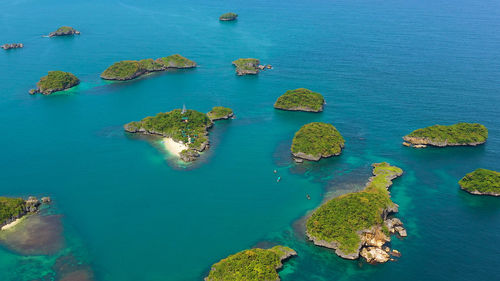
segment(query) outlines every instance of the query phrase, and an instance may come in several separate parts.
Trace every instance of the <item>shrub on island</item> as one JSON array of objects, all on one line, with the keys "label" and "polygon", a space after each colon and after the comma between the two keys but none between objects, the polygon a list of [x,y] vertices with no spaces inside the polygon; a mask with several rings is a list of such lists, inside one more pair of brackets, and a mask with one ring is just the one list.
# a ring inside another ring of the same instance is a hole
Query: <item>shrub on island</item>
[{"label": "shrub on island", "polygon": [[304,88],[300,88],[298,89],[285,91],[287,92],[278,98],[274,105],[275,108],[285,110],[296,111],[319,112],[323,111],[323,106],[325,103],[324,97],[320,94]]},{"label": "shrub on island", "polygon": [[459,182],[461,189],[470,193],[478,195],[483,195],[500,196],[500,173],[496,171],[485,169],[479,168],[472,172],[465,175]]},{"label": "shrub on island", "polygon": [[197,66],[195,62],[188,59],[178,54],[177,54],[166,57],[156,59],[158,60],[148,59],[144,59],[139,61],[131,60],[120,61],[115,63],[109,67],[101,74],[101,78],[107,80],[118,80],[122,81],[126,80],[130,80],[140,76],[151,72],[162,71],[169,69],[178,69],[193,68]]},{"label": "shrub on island", "polygon": [[16,198],[0,197],[0,226],[2,226],[6,224],[12,220],[13,218],[17,218],[21,216],[25,213],[25,201],[21,198]]},{"label": "shrub on island", "polygon": [[237,75],[241,76],[244,75],[255,75],[259,73],[259,66],[260,62],[258,59],[250,58],[240,58],[240,59],[233,61],[232,64],[236,67],[236,71]]},{"label": "shrub on island", "polygon": [[75,35],[73,34],[80,35],[80,32],[71,27],[67,26],[63,26],[59,28],[55,31],[48,34],[49,37],[60,36]]},{"label": "shrub on island", "polygon": [[283,246],[276,246],[269,249],[263,249],[257,248],[245,250],[230,256],[213,265],[208,276],[203,280],[208,281],[221,281],[234,280],[257,281],[267,280],[268,281],[276,281],[280,280],[279,275],[277,271],[283,266],[282,262],[297,254],[293,249]]},{"label": "shrub on island", "polygon": [[408,146],[412,145],[417,148],[424,147],[428,145],[440,147],[451,146],[474,146],[485,143],[488,137],[488,131],[485,126],[477,123],[458,123],[453,125],[436,125],[416,130],[402,138],[405,140],[404,145]]},{"label": "shrub on island", "polygon": [[[387,218],[388,214],[397,212],[397,205],[391,201],[388,187],[392,185],[392,180],[404,173],[401,169],[384,162],[373,165],[373,174],[363,191],[350,193],[332,199],[321,205],[306,221],[306,235],[317,245],[334,249],[337,255],[347,259],[358,259],[363,246],[371,251],[380,252],[383,245],[390,240],[388,232],[396,232],[393,225],[389,230]],[[388,255],[380,253],[382,257],[380,262],[388,261]],[[403,231],[402,222],[396,227],[397,231]]]},{"label": "shrub on island", "polygon": [[345,141],[337,129],[333,125],[321,122],[314,122],[302,126],[299,131],[296,132],[291,145],[291,152],[295,157],[312,161],[318,161],[322,158],[329,157],[340,154],[344,146]]},{"label": "shrub on island", "polygon": [[228,13],[222,14],[219,18],[220,21],[232,21],[237,19],[238,15],[238,14],[230,12]]},{"label": "shrub on island", "polygon": [[37,84],[37,88],[30,90],[30,94],[41,93],[45,95],[49,95],[55,92],[65,90],[75,86],[79,84],[80,80],[74,75],[72,73],[60,71],[49,71],[47,76],[42,77]]},{"label": "shrub on island", "polygon": [[228,119],[233,117],[234,115],[233,111],[232,109],[220,106],[216,106],[218,107],[213,107],[212,110],[207,113],[207,116],[213,121],[224,119]]}]

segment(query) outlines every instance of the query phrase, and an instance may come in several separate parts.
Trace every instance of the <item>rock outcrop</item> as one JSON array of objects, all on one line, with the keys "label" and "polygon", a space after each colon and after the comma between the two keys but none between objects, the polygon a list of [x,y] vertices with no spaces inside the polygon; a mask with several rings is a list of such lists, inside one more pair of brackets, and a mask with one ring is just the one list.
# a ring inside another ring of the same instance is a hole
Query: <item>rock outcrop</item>
[{"label": "rock outcrop", "polygon": [[1,49],[2,48],[5,50],[13,49],[18,48],[22,48],[25,46],[21,43],[10,43],[12,44],[7,44],[1,45]]},{"label": "rock outcrop", "polygon": [[459,123],[451,125],[436,125],[420,129],[418,129],[403,137],[404,140],[403,145],[408,146],[412,146],[416,148],[424,148],[428,146],[442,147],[451,146],[476,146],[485,143],[488,137],[488,131],[485,126],[477,123]]},{"label": "rock outcrop", "polygon": [[[390,239],[390,234],[398,233],[401,237],[406,237],[406,232],[400,219],[388,217],[398,211],[398,206],[391,201],[388,189],[391,185],[393,179],[402,175],[402,170],[387,163],[373,164],[374,169],[373,174],[363,191],[346,194],[328,201],[318,208],[308,219],[306,225],[306,236],[316,245],[334,249],[336,254],[345,259],[357,259],[361,256],[371,263],[379,263],[394,260],[391,256],[391,250],[388,246]],[[358,210],[355,214],[350,210]],[[354,239],[356,235],[359,239]]]},{"label": "rock outcrop", "polygon": [[71,27],[65,26],[60,27],[60,28],[53,32],[49,33],[48,37],[63,36],[76,35],[80,35],[80,31],[77,30]]}]

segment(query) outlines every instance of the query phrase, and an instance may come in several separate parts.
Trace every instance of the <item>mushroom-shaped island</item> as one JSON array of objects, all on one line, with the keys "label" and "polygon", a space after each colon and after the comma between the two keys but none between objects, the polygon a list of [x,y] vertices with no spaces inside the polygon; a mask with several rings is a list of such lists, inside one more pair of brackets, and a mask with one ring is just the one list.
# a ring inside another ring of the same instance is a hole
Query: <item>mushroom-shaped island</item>
[{"label": "mushroom-shaped island", "polygon": [[196,62],[195,62],[177,54],[161,58],[154,60],[150,58],[137,61],[135,60],[128,60],[117,62],[109,67],[101,74],[101,78],[107,80],[120,80],[118,81],[130,80],[145,74],[153,72],[162,71],[169,69],[180,69],[193,68],[197,66]]},{"label": "mushroom-shaped island", "polygon": [[232,118],[234,115],[233,110],[229,108],[220,106],[216,106],[218,107],[213,107],[212,110],[207,113],[207,116],[213,121],[219,120]]},{"label": "mushroom-shaped island", "polygon": [[249,75],[255,75],[259,73],[259,66],[260,62],[258,59],[250,58],[241,58],[239,59],[232,62],[232,63],[236,68],[236,72],[238,76]]},{"label": "mushroom-shaped island", "polygon": [[73,87],[79,84],[80,80],[74,75],[72,73],[60,71],[49,71],[47,76],[42,77],[38,83],[36,89],[32,89],[28,92],[31,94],[41,93],[45,95],[49,95],[53,93],[58,91],[62,91]]},{"label": "mushroom-shaped island", "polygon": [[461,189],[468,192],[472,194],[481,195],[500,196],[500,173],[496,171],[480,168],[472,172],[465,175],[459,182]]},{"label": "mushroom-shaped island", "polygon": [[[373,164],[373,174],[363,191],[345,194],[328,201],[313,212],[306,222],[306,235],[316,245],[333,249],[338,256],[347,259],[357,259],[360,255],[371,263],[381,263],[389,260],[391,251],[385,244],[390,241],[390,233],[397,233],[401,236],[406,236],[406,232],[401,221],[396,218],[388,218],[390,214],[398,212],[398,206],[391,201],[388,189],[392,184],[392,180],[402,175],[403,170],[384,162]],[[400,253],[395,250],[391,253]]]},{"label": "mushroom-shaped island", "polygon": [[290,90],[286,91],[283,95],[278,98],[274,105],[274,108],[283,110],[294,111],[319,112],[323,111],[323,107],[325,103],[324,97],[320,94],[304,88],[298,88],[300,89]]},{"label": "mushroom-shaped island", "polygon": [[318,161],[322,158],[332,157],[330,156],[340,155],[345,143],[344,139],[338,130],[333,125],[321,122],[313,122],[303,126],[296,132],[291,145],[291,153],[298,158],[313,161]]},{"label": "mushroom-shaped island", "polygon": [[412,146],[416,148],[423,148],[429,145],[438,147],[455,146],[476,146],[485,143],[488,137],[488,131],[485,126],[477,123],[459,123],[451,125],[436,125],[416,130],[402,138],[404,139],[403,145],[408,146]]},{"label": "mushroom-shaped island", "polygon": [[63,26],[59,28],[56,31],[49,33],[48,37],[62,36],[75,35],[80,35],[80,31],[74,29],[74,28],[67,26]]},{"label": "mushroom-shaped island", "polygon": [[281,280],[277,271],[282,268],[283,262],[297,254],[293,249],[283,246],[276,246],[269,249],[263,249],[257,248],[245,250],[232,255],[220,261],[212,266],[208,276],[203,280],[208,281],[222,281],[235,280],[256,281],[260,281],[264,280],[269,281],[277,281]]},{"label": "mushroom-shaped island", "polygon": [[238,14],[230,12],[227,13],[223,14],[219,17],[220,22],[221,21],[233,21],[237,19],[238,15]]}]

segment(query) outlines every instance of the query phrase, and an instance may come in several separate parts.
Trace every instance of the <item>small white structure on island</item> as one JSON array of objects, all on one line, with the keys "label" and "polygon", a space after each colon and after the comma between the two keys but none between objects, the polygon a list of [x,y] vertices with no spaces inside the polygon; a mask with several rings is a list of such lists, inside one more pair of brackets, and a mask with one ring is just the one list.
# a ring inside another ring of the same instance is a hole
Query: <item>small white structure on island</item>
[{"label": "small white structure on island", "polygon": [[183,104],[183,108],[181,114],[185,114],[187,112],[185,104]]}]

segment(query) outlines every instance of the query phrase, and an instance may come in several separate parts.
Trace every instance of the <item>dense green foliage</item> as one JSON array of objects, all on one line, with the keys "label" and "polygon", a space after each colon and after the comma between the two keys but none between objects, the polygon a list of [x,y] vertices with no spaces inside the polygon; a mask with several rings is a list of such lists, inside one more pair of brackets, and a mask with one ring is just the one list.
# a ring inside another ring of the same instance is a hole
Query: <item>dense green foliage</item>
[{"label": "dense green foliage", "polygon": [[68,33],[74,30],[72,27],[67,26],[63,26],[59,28],[54,32],[57,33]]},{"label": "dense green foliage", "polygon": [[4,224],[6,221],[14,217],[16,217],[22,214],[24,210],[25,206],[25,201],[21,198],[16,198],[0,197],[0,225]]},{"label": "dense green foliage", "polygon": [[283,246],[276,246],[270,249],[262,249],[258,248],[245,250],[230,256],[213,265],[208,277],[204,280],[211,281],[224,281],[235,280],[248,281],[279,280],[279,276],[276,269],[282,266],[281,260],[286,254],[286,252],[295,252],[291,249]]},{"label": "dense green foliage", "polygon": [[345,142],[342,136],[334,126],[330,124],[319,122],[314,122],[302,126],[299,131],[296,132],[292,142],[291,151],[295,154],[301,152],[308,155],[319,156],[328,156],[340,154]]},{"label": "dense green foliage", "polygon": [[323,104],[325,103],[324,99],[322,95],[304,88],[300,88],[293,90],[289,90],[279,97],[274,105],[275,108],[288,110],[307,109],[314,111],[318,111],[322,110]]},{"label": "dense green foliage", "polygon": [[260,63],[261,62],[257,59],[249,58],[241,58],[232,62],[237,68],[237,70],[244,71],[257,71],[257,68]]},{"label": "dense green foliage", "polygon": [[150,72],[157,71],[161,71],[163,68],[162,64],[159,63],[150,58],[148,59],[144,59],[139,61],[139,67],[144,70]]},{"label": "dense green foliage", "polygon": [[195,67],[196,63],[195,62],[184,57],[178,54],[175,54],[170,56],[157,59],[157,62],[163,65],[167,68],[188,68]]},{"label": "dense green foliage", "polygon": [[[162,135],[171,138],[176,141],[181,141],[187,144],[191,148],[198,148],[203,143],[207,141],[207,128],[212,125],[212,121],[208,118],[206,114],[193,110],[187,110],[183,115],[181,109],[176,109],[169,112],[163,113],[159,113],[155,116],[145,118],[137,122],[132,122],[125,125],[125,129],[130,132],[135,132],[142,129],[149,133]],[[189,143],[189,137],[191,137],[191,143]]]},{"label": "dense green foliage", "polygon": [[474,192],[494,194],[500,194],[500,172],[479,168],[472,172],[465,175],[459,182],[461,188],[469,192]]},{"label": "dense green foliage", "polygon": [[238,14],[230,12],[223,14],[218,18],[221,20],[233,20],[237,18],[238,16]]},{"label": "dense green foliage", "polygon": [[[126,79],[130,77],[134,77],[141,74],[144,70],[141,65],[138,61],[130,60],[126,60],[124,61],[116,62],[105,70],[101,75],[101,77],[105,78]],[[147,63],[142,63],[145,64]]]},{"label": "dense green foliage", "polygon": [[79,79],[74,75],[68,72],[58,71],[49,71],[47,76],[43,76],[37,84],[37,86],[42,93],[50,93],[56,91],[62,90],[73,87],[79,83]]},{"label": "dense green foliage", "polygon": [[415,130],[406,137],[426,138],[435,142],[442,142],[462,144],[476,143],[480,143],[485,142],[488,137],[488,131],[486,127],[480,124],[476,123],[457,123],[457,124],[445,126],[446,125],[437,125]]},{"label": "dense green foliage", "polygon": [[229,116],[233,114],[233,113],[232,109],[226,107],[218,106],[217,107],[213,107],[211,111],[207,113],[207,115],[210,119],[215,120],[228,117]]},{"label": "dense green foliage", "polygon": [[318,208],[307,221],[306,224],[308,235],[317,239],[329,242],[336,242],[340,250],[346,254],[350,254],[356,252],[361,241],[358,232],[359,231],[372,228],[374,226],[383,226],[383,210],[395,204],[390,199],[389,193],[387,189],[392,183],[391,179],[398,176],[403,172],[400,168],[392,166],[384,162],[385,163],[374,164],[373,176],[363,191],[342,195],[327,202]]},{"label": "dense green foliage", "polygon": [[128,80],[150,72],[161,71],[171,68],[189,68],[196,67],[196,63],[178,54],[177,54],[166,57],[160,58],[156,60],[150,59],[144,59],[139,61],[131,60],[120,61],[115,63],[109,67],[101,74],[101,78],[113,80]]}]

